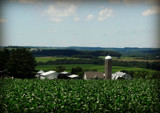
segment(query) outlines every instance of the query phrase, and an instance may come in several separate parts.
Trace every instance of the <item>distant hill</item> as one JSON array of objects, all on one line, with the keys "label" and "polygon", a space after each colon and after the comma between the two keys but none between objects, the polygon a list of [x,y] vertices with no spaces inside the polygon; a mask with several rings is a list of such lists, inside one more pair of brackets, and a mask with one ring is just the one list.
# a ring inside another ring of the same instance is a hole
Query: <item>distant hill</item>
[{"label": "distant hill", "polygon": [[113,48],[97,47],[79,47],[75,46],[65,47],[53,47],[37,46],[10,46],[4,47],[6,46],[0,46],[0,48],[5,48],[3,47],[11,49],[12,48],[28,48],[35,51],[36,50],[56,50],[54,49],[59,50],[70,50],[85,51],[113,51],[118,52],[122,54],[122,56],[137,57],[144,57],[144,59],[147,58],[158,58],[159,60],[160,54],[160,48],[143,48],[133,47],[117,48]]}]

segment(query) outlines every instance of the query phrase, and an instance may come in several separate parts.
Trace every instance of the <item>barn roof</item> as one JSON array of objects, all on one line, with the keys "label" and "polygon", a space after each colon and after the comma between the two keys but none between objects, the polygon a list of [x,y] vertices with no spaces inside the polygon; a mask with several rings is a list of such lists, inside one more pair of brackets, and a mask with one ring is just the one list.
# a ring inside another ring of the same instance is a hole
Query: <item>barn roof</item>
[{"label": "barn roof", "polygon": [[36,73],[40,74],[45,73],[43,72],[45,71],[41,70]]},{"label": "barn roof", "polygon": [[55,71],[51,71],[53,70],[40,74],[43,76],[46,76],[53,73],[58,73]]},{"label": "barn roof", "polygon": [[70,74],[68,72],[64,71],[62,72],[59,73],[61,74]]},{"label": "barn roof", "polygon": [[74,75],[70,75],[67,77],[73,78],[80,77],[78,75],[72,74]]},{"label": "barn roof", "polygon": [[84,74],[85,74],[87,79],[98,78],[104,79],[104,76],[102,72],[95,72],[92,71],[88,72],[84,72]]}]

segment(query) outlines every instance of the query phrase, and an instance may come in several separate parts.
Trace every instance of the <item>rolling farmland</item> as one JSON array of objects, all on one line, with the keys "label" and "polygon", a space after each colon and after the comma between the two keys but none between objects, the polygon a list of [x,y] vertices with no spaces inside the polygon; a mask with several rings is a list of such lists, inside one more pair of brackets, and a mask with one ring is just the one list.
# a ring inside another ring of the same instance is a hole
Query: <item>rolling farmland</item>
[{"label": "rolling farmland", "polygon": [[[133,80],[90,80],[84,81],[86,80],[68,80],[60,79],[50,80],[28,79],[0,79],[0,86],[1,84],[0,93],[0,112],[43,112],[41,113],[50,112],[97,112],[142,112],[160,112],[160,107],[159,92],[160,94],[159,85],[160,87],[159,79],[138,79],[134,78]],[[85,71],[91,71],[95,70],[97,71],[104,72],[104,65],[86,64],[63,64],[60,66],[64,66],[66,71],[71,72],[72,67],[81,67]],[[159,72],[154,70],[149,69],[132,67],[118,66],[112,66],[112,73],[123,70],[132,71],[146,71],[150,73]],[[41,62],[54,61],[58,59],[79,59],[72,57],[36,57],[36,62]],[[43,71],[55,70],[58,65],[37,65],[35,70],[45,70]]]},{"label": "rolling farmland", "polygon": [[[104,65],[100,65],[88,64],[64,64],[66,65],[62,65],[60,66],[65,66],[66,70],[64,70],[70,72],[73,67],[77,67],[78,66],[83,68],[83,70],[95,70],[96,68],[97,71],[104,72]],[[115,71],[126,70],[131,71],[131,70],[135,71],[146,70],[144,71],[156,72],[153,70],[141,68],[131,67],[116,66],[112,66],[112,73],[117,72]],[[59,66],[57,65],[40,65],[36,67],[36,70],[45,70],[43,71],[55,70],[56,66]]]}]

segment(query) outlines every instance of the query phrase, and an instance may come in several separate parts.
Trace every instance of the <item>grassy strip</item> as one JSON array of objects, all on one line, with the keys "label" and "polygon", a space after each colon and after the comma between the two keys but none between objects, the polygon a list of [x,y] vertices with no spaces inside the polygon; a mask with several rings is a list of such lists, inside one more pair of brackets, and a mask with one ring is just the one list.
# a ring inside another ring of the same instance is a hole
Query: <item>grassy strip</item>
[{"label": "grassy strip", "polygon": [[80,58],[68,57],[35,57],[35,58],[37,62],[41,62],[54,61],[58,59],[78,59]]}]

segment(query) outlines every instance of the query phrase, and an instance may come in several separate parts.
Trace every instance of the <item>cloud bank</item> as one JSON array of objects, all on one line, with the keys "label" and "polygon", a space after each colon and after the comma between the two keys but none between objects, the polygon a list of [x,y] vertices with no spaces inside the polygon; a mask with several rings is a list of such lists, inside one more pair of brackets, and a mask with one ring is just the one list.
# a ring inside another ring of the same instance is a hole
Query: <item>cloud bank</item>
[{"label": "cloud bank", "polygon": [[154,6],[148,9],[143,12],[142,13],[143,16],[148,16],[156,14],[160,14],[160,7],[158,6]]},{"label": "cloud bank", "polygon": [[113,17],[113,10],[108,8],[105,9],[100,11],[99,14],[98,20],[101,21],[103,21],[110,17]]}]

